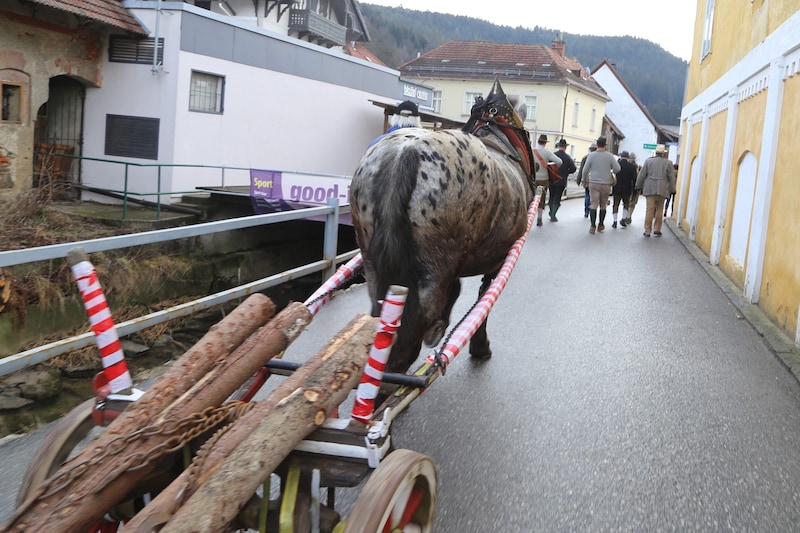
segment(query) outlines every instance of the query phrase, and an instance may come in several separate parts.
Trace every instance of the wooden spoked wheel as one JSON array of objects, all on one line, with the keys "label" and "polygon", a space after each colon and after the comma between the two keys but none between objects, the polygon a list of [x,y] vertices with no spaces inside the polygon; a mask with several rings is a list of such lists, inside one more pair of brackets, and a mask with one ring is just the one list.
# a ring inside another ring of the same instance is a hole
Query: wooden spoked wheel
[{"label": "wooden spoked wheel", "polygon": [[23,476],[21,485],[17,496],[16,505],[19,506],[37,491],[40,485],[57,471],[60,466],[68,459],[71,453],[88,435],[95,426],[91,417],[95,399],[91,398],[73,409],[53,426],[43,440],[32,457]]},{"label": "wooden spoked wheel", "polygon": [[436,501],[437,477],[433,460],[427,456],[410,450],[400,450],[392,451],[371,475],[361,491],[347,520],[345,533],[352,533],[428,532],[432,531],[433,519]]},{"label": "wooden spoked wheel", "polygon": [[[16,503],[17,508],[30,497],[34,495],[41,484],[55,473],[58,469],[71,455],[75,451],[80,449],[93,430],[103,431],[97,427],[92,420],[92,411],[95,404],[95,398],[91,398],[74,408],[54,425],[45,437],[32,457],[24,475],[17,497]],[[114,533],[119,529],[120,523],[102,520],[89,530],[89,533]]]}]

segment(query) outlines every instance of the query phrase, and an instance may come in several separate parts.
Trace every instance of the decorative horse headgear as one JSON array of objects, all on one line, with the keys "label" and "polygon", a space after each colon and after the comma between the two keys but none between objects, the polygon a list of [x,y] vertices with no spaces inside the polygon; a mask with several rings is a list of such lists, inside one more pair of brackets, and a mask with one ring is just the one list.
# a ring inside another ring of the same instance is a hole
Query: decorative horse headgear
[{"label": "decorative horse headgear", "polygon": [[524,127],[523,120],[511,104],[507,96],[500,85],[499,78],[496,78],[486,98],[477,97],[471,111],[470,118],[462,130],[474,134],[483,127],[509,129],[513,130],[514,134],[507,132],[500,136],[501,139],[507,139],[515,150],[522,152],[527,159],[526,164],[530,174],[534,172],[534,163],[529,132]]}]

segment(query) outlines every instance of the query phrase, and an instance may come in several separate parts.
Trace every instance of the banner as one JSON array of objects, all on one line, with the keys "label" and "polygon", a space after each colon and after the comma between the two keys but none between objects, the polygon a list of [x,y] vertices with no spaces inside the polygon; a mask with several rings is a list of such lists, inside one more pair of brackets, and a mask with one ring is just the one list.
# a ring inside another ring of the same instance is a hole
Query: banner
[{"label": "banner", "polygon": [[[328,198],[338,198],[340,205],[349,204],[349,192],[351,180],[349,177],[326,176],[275,171],[251,169],[250,174],[250,196],[255,214],[263,214],[326,205]],[[340,216],[340,223],[351,225],[350,213]],[[325,216],[318,216],[308,218],[314,220],[324,220]]]}]

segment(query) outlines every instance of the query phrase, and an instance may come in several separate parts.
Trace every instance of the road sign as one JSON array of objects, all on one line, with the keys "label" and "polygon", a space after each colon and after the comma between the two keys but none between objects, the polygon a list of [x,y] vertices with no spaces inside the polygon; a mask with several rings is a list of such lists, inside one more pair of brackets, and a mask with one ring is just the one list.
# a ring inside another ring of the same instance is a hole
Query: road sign
[{"label": "road sign", "polygon": [[643,144],[643,149],[655,150],[657,147],[657,145],[655,144]]}]

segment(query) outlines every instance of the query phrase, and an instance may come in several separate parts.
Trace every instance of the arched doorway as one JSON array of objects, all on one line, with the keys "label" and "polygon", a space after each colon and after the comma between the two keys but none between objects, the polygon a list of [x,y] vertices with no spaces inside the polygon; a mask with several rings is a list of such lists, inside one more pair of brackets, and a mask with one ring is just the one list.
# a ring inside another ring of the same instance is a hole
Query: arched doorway
[{"label": "arched doorway", "polygon": [[78,189],[69,185],[80,183],[80,157],[82,153],[82,135],[84,112],[85,88],[77,81],[67,76],[58,76],[50,79],[48,101],[40,107],[37,113],[34,140],[36,166],[34,178],[34,187],[56,186],[58,197],[77,198],[79,193]]}]

